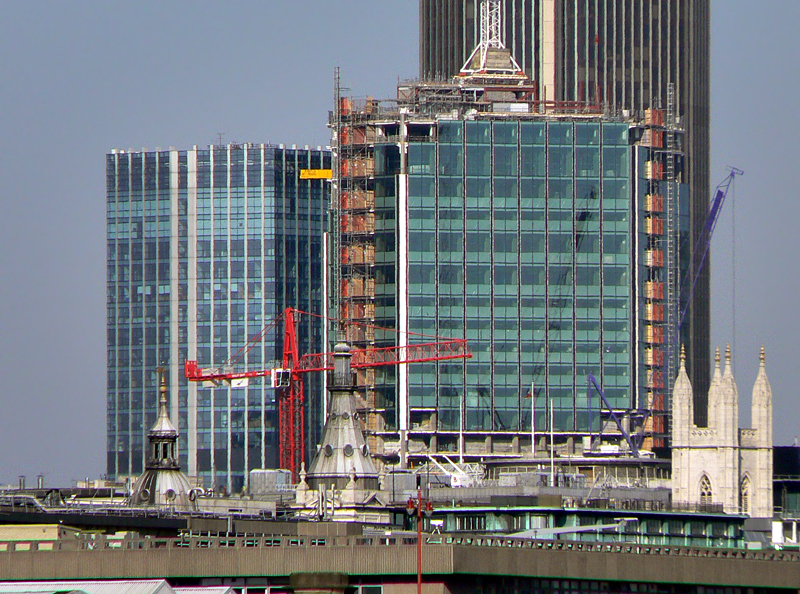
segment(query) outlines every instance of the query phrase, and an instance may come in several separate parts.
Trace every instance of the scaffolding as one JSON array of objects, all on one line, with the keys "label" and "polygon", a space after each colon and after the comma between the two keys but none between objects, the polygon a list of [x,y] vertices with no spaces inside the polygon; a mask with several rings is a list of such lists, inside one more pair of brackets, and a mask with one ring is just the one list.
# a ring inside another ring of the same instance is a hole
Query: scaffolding
[{"label": "scaffolding", "polygon": [[[667,195],[666,214],[666,244],[669,264],[666,271],[667,292],[666,307],[666,317],[667,339],[665,368],[666,372],[664,393],[667,398],[671,398],[673,381],[677,374],[678,353],[680,340],[679,331],[680,281],[678,240],[679,230],[679,216],[677,182],[679,177],[676,168],[676,162],[679,145],[676,127],[675,104],[675,83],[669,83],[667,91],[666,136]],[[662,417],[664,422],[661,428],[665,440],[671,432],[669,420],[672,416],[665,413]],[[661,402],[665,410],[671,410],[670,402]]]},{"label": "scaffolding", "polygon": [[[376,346],[398,346],[394,343],[376,342],[375,321],[375,198],[374,187],[376,126],[371,120],[377,104],[370,97],[361,102],[341,95],[338,68],[335,77],[335,108],[330,121],[334,147],[331,231],[331,295],[331,317],[338,319],[343,337],[356,349],[372,348]],[[373,452],[380,455],[383,444],[373,436],[380,427],[381,411],[375,401],[375,368],[356,370],[357,403],[361,413],[362,427],[367,433],[367,442]]]},{"label": "scaffolding", "polygon": [[666,112],[653,108],[645,110],[640,144],[646,148],[647,159],[644,165],[644,173],[646,193],[642,203],[643,219],[642,232],[644,236],[642,259],[645,275],[642,285],[642,313],[643,373],[640,377],[646,414],[644,430],[644,448],[665,447],[669,434],[669,396],[676,369],[678,334],[678,302],[679,254],[678,193],[677,186],[680,182],[680,141],[681,131],[677,128],[674,113],[674,86],[669,86]]}]

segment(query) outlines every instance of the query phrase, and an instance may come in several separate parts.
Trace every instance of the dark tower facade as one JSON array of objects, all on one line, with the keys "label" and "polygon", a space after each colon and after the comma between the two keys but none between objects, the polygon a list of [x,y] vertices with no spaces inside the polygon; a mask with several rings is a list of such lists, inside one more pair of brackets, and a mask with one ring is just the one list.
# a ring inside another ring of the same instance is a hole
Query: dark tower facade
[{"label": "dark tower facade", "polygon": [[[541,100],[584,102],[603,106],[614,114],[628,109],[638,113],[654,106],[674,115],[675,122],[685,130],[683,181],[690,188],[689,221],[691,232],[690,249],[701,239],[708,210],[710,145],[709,136],[710,78],[710,0],[501,0],[504,41],[519,65],[535,83]],[[480,0],[420,0],[420,78],[425,79],[449,78],[457,73],[480,38]],[[687,370],[695,389],[695,420],[698,425],[706,426],[710,360],[710,267],[708,258],[694,292],[679,340],[687,346]],[[691,275],[692,256],[688,251],[682,255],[681,274]],[[689,295],[681,294],[680,301],[684,304]]]}]

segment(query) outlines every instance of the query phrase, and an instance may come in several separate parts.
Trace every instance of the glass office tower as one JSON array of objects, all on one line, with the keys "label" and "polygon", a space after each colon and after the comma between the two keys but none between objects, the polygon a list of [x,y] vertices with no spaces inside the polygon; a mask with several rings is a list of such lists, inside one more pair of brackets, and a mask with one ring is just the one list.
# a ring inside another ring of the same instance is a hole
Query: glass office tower
[{"label": "glass office tower", "polygon": [[[324,179],[300,180],[301,169],[330,169],[329,151],[298,149],[259,144],[232,145],[182,150],[130,152],[116,150],[107,156],[107,471],[111,477],[138,475],[145,465],[147,431],[157,414],[156,367],[167,367],[172,418],[178,421],[181,466],[207,486],[238,493],[247,482],[249,469],[277,466],[277,416],[274,390],[262,382],[240,387],[199,385],[185,381],[183,369],[185,359],[197,360],[201,367],[217,367],[230,359],[288,306],[311,312],[322,312],[323,261],[322,244],[328,189]],[[282,356],[283,327],[276,326],[236,359],[238,368],[265,369]],[[322,351],[322,324],[309,318],[298,326],[298,341],[306,353]],[[321,378],[305,378],[311,431],[318,428]]]}]

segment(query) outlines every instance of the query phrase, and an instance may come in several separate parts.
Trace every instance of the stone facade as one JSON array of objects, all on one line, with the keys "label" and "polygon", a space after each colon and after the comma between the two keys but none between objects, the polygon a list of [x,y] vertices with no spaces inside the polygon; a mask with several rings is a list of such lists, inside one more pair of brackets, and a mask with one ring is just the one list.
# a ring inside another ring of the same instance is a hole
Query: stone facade
[{"label": "stone facade", "polygon": [[773,490],[772,485],[772,391],[766,374],[764,350],[762,346],[759,371],[753,389],[751,418],[752,428],[739,429],[738,391],[731,367],[730,348],[726,349],[724,371],[720,371],[720,356],[717,350],[714,374],[708,394],[708,423],[704,428],[694,425],[693,390],[685,368],[685,357],[682,350],[680,367],[673,391],[672,445],[672,493],[674,502],[696,505],[721,505],[725,513],[744,513],[752,517],[772,517]]}]

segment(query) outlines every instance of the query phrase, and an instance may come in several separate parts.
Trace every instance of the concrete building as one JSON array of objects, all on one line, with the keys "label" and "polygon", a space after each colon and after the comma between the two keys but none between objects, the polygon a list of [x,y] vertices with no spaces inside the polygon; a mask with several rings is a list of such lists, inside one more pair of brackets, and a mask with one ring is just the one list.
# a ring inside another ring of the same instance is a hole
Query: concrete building
[{"label": "concrete building", "polygon": [[87,581],[63,580],[26,582],[0,582],[0,590],[6,594],[54,594],[60,592],[67,592],[79,594],[235,594],[235,590],[229,586],[209,586],[173,587],[163,579],[98,580]]},{"label": "concrete building", "polygon": [[731,367],[730,349],[726,349],[724,371],[720,372],[720,355],[717,349],[715,368],[708,397],[709,407],[709,421],[706,427],[698,427],[693,422],[693,389],[685,369],[683,356],[674,393],[672,460],[672,483],[673,501],[705,505],[720,505],[726,513],[743,513],[755,518],[773,518],[772,392],[765,370],[765,356],[762,348],[758,375],[752,393],[751,428],[739,428],[738,391]]},{"label": "concrete building", "polygon": [[[501,36],[524,72],[533,80],[533,94],[538,100],[599,105],[612,114],[628,109],[641,116],[648,107],[673,111],[686,131],[684,148],[686,157],[682,180],[689,185],[691,199],[687,211],[693,246],[703,235],[708,210],[710,147],[710,0],[659,0],[651,2],[633,2],[626,0],[503,0],[490,3],[501,21]],[[481,38],[481,1],[475,0],[420,0],[420,78],[445,80],[457,73]],[[698,281],[683,330],[682,341],[687,346],[687,371],[696,390],[694,412],[697,425],[705,425],[710,363],[710,268],[708,260]],[[685,275],[699,265],[690,256],[685,262]]]},{"label": "concrete building", "polygon": [[[324,179],[300,180],[300,170],[330,168],[329,152],[259,144],[231,144],[184,150],[130,151],[114,150],[107,157],[107,313],[108,352],[107,421],[107,473],[112,477],[139,475],[147,462],[147,430],[156,421],[157,404],[151,396],[157,388],[155,370],[158,365],[166,367],[171,403],[170,414],[183,438],[178,454],[179,465],[206,486],[237,493],[245,486],[250,469],[275,466],[277,459],[277,416],[274,390],[264,383],[241,387],[196,385],[184,379],[184,361],[191,358],[202,367],[215,367],[226,362],[250,369],[265,369],[282,354],[282,328],[271,327],[249,350],[243,348],[288,306],[311,312],[321,312],[323,300],[322,242],[328,190]],[[297,327],[299,342],[313,353],[322,350],[322,322],[309,321]],[[321,426],[320,399],[322,381],[310,376],[305,384],[310,403],[310,430]]]},{"label": "concrete building", "polygon": [[[429,363],[358,371],[371,450],[388,461],[433,453],[518,455],[530,451],[537,432],[554,430],[560,438],[589,437],[607,426],[598,395],[587,389],[589,373],[597,377],[610,407],[618,412],[645,411],[648,419],[629,417],[631,431],[642,422],[660,446],[666,434],[667,369],[676,369],[676,303],[669,300],[677,281],[682,169],[681,132],[665,125],[662,111],[648,110],[643,121],[604,115],[600,110],[574,104],[558,106],[535,99],[536,87],[519,69],[499,41],[474,56],[454,81],[400,84],[396,101],[356,100],[338,96],[331,123],[334,133],[334,172],[332,203],[339,225],[331,230],[332,253],[337,255],[329,279],[332,315],[352,322],[347,338],[356,348],[402,345],[438,337],[467,339],[474,357],[468,362]],[[491,67],[473,67],[479,58]]]}]

